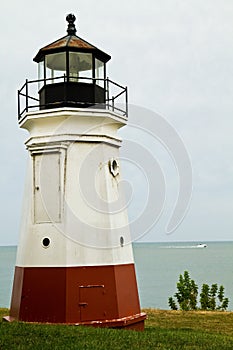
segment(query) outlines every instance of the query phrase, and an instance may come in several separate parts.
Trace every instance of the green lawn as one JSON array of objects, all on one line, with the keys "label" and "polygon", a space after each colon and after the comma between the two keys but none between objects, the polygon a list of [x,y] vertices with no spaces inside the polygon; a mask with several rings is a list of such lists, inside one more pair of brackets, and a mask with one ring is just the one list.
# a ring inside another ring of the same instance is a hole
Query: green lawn
[{"label": "green lawn", "polygon": [[[215,350],[233,349],[233,312],[187,312],[155,310],[145,310],[148,315],[144,332],[131,331],[111,329],[104,329],[88,327],[73,326],[53,325],[28,324],[19,322],[9,323],[0,321],[0,350],[24,349],[41,350],[69,350],[78,349],[93,350],[97,349],[102,350],[126,350],[141,349],[139,350],[156,349],[176,350],[183,349],[206,349]],[[8,309],[0,309],[0,318],[8,313]]]}]

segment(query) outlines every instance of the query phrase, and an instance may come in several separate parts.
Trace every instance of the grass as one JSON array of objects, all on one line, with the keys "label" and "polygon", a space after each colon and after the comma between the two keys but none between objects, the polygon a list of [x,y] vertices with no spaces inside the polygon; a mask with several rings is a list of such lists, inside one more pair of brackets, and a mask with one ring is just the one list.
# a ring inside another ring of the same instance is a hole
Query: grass
[{"label": "grass", "polygon": [[48,350],[83,350],[130,350],[138,349],[143,350],[162,349],[171,350],[188,349],[192,350],[199,349],[208,349],[215,350],[233,349],[233,312],[188,312],[155,310],[150,309],[146,310],[148,316],[144,332],[110,329],[104,329],[88,327],[57,325],[51,325],[29,324],[18,322],[12,323],[2,322],[2,316],[8,314],[8,309],[0,309],[0,350]]}]

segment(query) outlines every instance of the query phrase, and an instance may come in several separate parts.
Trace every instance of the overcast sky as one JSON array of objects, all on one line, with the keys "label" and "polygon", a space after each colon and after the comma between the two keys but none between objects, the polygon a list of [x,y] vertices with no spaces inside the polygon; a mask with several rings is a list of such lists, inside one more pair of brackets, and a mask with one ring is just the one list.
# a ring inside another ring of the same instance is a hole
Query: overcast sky
[{"label": "overcast sky", "polygon": [[[17,105],[16,92],[23,84],[26,78],[33,79],[37,77],[37,65],[32,60],[39,49],[66,34],[65,16],[71,12],[77,16],[77,35],[92,43],[113,57],[108,65],[108,75],[114,80],[129,87],[129,103],[154,111],[167,120],[182,139],[191,160],[193,172],[193,193],[188,213],[177,229],[170,235],[166,234],[165,229],[175,203],[178,189],[177,173],[171,158],[165,147],[144,135],[140,138],[136,133],[137,142],[147,147],[159,163],[166,179],[167,194],[163,213],[155,226],[143,237],[144,241],[182,241],[233,240],[233,41],[233,0],[145,0],[140,2],[135,0],[123,1],[99,0],[73,1],[36,1],[22,0],[20,1],[6,1],[1,4],[0,20],[1,50],[1,72],[0,87],[1,109],[1,137],[0,142],[2,154],[0,181],[1,201],[0,220],[1,224],[0,245],[17,244],[27,158],[24,144],[27,134],[24,130],[20,130],[17,123]],[[134,216],[139,204],[146,199],[143,191],[135,190],[129,213],[130,219]],[[131,181],[136,187],[141,182],[140,173],[122,161],[127,180],[134,173],[135,179]],[[135,133],[130,126],[121,132],[122,138],[135,138]]]}]

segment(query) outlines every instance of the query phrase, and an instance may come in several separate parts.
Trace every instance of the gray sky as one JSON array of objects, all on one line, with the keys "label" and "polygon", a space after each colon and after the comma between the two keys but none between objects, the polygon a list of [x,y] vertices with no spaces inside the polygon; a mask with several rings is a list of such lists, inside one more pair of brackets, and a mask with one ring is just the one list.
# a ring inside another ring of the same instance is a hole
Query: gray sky
[{"label": "gray sky", "polygon": [[[17,244],[27,157],[24,145],[27,133],[17,127],[17,117],[16,90],[22,86],[26,78],[33,79],[37,77],[37,65],[31,60],[40,48],[66,34],[65,15],[71,12],[77,16],[77,35],[85,39],[110,54],[112,58],[108,65],[108,75],[114,80],[129,87],[129,103],[147,108],[160,114],[171,124],[183,140],[191,159],[193,172],[193,194],[189,210],[181,225],[169,236],[164,231],[175,203],[177,192],[177,176],[175,168],[164,147],[142,135],[140,143],[145,145],[157,158],[165,175],[167,187],[167,194],[164,210],[158,222],[150,232],[143,237],[143,241],[210,240],[233,240],[233,136],[233,2],[228,0],[147,0],[140,2],[135,0],[123,1],[100,0],[72,1],[35,1],[23,0],[19,2],[7,1],[1,4],[0,22],[1,30],[1,77],[0,81],[1,115],[1,143],[2,156],[0,180],[1,206],[0,216],[1,224],[0,244]],[[139,203],[144,200],[143,193],[135,189],[132,203],[129,212],[130,218],[134,216]],[[140,175],[125,164],[125,175],[129,180],[132,172],[135,176],[135,187],[140,181]],[[129,127],[121,132],[123,137],[136,137]]]}]

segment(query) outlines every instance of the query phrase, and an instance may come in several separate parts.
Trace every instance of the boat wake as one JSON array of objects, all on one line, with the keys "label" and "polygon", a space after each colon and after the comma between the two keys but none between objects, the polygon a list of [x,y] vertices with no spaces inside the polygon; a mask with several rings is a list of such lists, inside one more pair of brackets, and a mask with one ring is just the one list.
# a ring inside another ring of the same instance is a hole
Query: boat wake
[{"label": "boat wake", "polygon": [[201,244],[193,245],[182,245],[178,246],[178,245],[167,246],[163,246],[160,248],[167,249],[198,249],[207,248],[207,245],[205,244],[199,243]]}]

